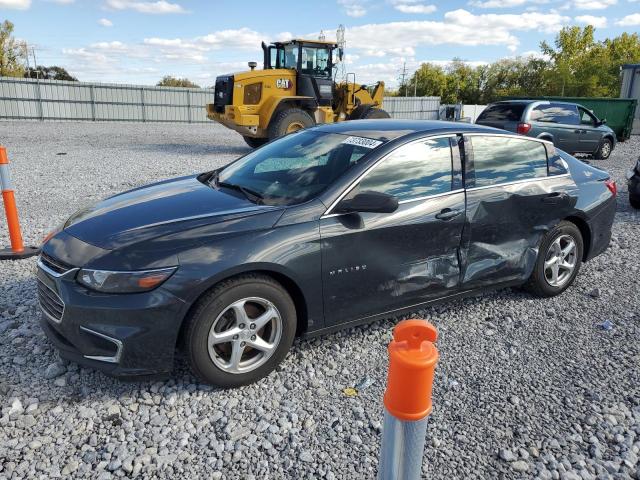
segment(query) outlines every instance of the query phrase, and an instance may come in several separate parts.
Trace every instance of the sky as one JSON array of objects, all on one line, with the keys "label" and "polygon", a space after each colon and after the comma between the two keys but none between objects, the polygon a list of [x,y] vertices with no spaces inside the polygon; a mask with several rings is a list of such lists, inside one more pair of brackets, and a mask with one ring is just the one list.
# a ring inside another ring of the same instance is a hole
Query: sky
[{"label": "sky", "polygon": [[216,75],[247,70],[247,61],[263,61],[259,43],[294,38],[317,38],[322,31],[328,41],[335,39],[338,25],[346,26],[346,71],[355,73],[359,84],[383,80],[391,87],[396,86],[405,65],[409,75],[423,62],[445,64],[456,57],[476,65],[507,57],[538,54],[541,40],[552,41],[563,26],[593,24],[599,39],[640,31],[640,0],[315,0],[237,1],[215,0],[0,0],[0,21],[7,19],[15,24],[14,36],[34,47],[38,65],[61,65],[80,80],[153,85],[166,75],[186,77],[202,86],[213,86]]}]

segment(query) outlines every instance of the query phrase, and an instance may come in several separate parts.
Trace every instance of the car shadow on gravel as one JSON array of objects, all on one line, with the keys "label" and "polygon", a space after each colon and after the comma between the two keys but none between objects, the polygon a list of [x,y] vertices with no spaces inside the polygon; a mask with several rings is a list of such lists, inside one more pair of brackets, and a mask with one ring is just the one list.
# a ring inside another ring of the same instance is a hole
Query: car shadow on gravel
[{"label": "car shadow on gravel", "polygon": [[244,155],[252,150],[246,146],[240,145],[212,145],[171,143],[159,143],[155,144],[142,144],[135,146],[135,149],[167,154],[186,155],[202,155],[204,156],[220,154],[227,155]]}]

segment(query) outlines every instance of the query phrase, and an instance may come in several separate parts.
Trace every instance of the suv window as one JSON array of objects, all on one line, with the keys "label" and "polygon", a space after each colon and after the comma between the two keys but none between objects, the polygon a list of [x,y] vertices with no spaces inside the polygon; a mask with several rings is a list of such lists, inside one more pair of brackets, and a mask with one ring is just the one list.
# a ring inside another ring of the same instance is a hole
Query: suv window
[{"label": "suv window", "polygon": [[496,103],[488,106],[479,116],[476,121],[520,121],[526,105],[522,103]]},{"label": "suv window", "polygon": [[522,180],[539,178],[547,176],[547,156],[545,146],[540,142],[531,140],[507,137],[491,136],[470,136],[471,141],[475,174],[475,187],[489,186]]},{"label": "suv window", "polygon": [[359,191],[376,191],[396,196],[400,201],[449,192],[451,188],[452,180],[452,165],[451,148],[449,138],[437,138],[401,146],[390,154],[382,163],[369,172],[359,183]]},{"label": "suv window", "polygon": [[591,126],[595,126],[596,120],[595,118],[590,112],[583,108],[579,107],[580,121],[581,125]]},{"label": "suv window", "polygon": [[547,104],[539,105],[532,110],[530,116],[531,121],[576,125],[580,123],[577,109],[575,105],[551,103],[552,104]]}]

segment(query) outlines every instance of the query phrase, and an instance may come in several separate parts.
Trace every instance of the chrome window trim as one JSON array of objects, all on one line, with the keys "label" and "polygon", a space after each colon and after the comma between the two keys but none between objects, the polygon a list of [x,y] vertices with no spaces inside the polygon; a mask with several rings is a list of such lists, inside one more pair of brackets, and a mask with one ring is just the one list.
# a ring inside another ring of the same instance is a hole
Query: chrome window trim
[{"label": "chrome window trim", "polygon": [[83,326],[80,326],[80,330],[84,331],[88,333],[99,337],[111,342],[115,344],[117,348],[116,355],[112,356],[101,356],[83,355],[87,359],[116,364],[120,362],[121,357],[123,348],[123,342],[119,340],[102,333],[93,330]]},{"label": "chrome window trim", "polygon": [[[438,135],[426,136],[403,144],[385,155],[368,168],[357,178],[340,194],[336,200],[332,202],[320,219],[343,215],[342,213],[330,213],[340,201],[353,190],[358,183],[370,172],[376,168],[381,164],[400,148],[411,145],[423,142],[427,140],[445,138],[455,138],[459,133],[448,133]],[[399,202],[400,203],[411,201],[416,201],[429,197],[421,197],[414,199],[409,199]],[[445,195],[453,193],[452,191],[433,195]],[[453,166],[452,168],[452,176],[453,174]]]},{"label": "chrome window trim", "polygon": [[519,140],[532,141],[542,143],[547,145],[554,146],[551,141],[535,137],[530,137],[512,133],[507,132],[503,133],[498,133],[488,132],[484,133],[480,132],[461,132],[463,137],[483,136],[498,137],[504,137],[511,138]]},{"label": "chrome window trim", "polygon": [[397,203],[401,204],[405,204],[422,201],[435,198],[444,197],[450,195],[464,192],[464,188],[457,189],[447,192],[419,197],[418,198],[402,200]]},{"label": "chrome window trim", "polygon": [[501,183],[497,183],[492,185],[487,185],[467,188],[466,190],[469,191],[481,190],[499,187],[528,183],[536,183],[536,182],[565,177],[569,177],[571,175],[568,173],[565,174],[548,176],[529,179],[525,179],[508,182]]}]

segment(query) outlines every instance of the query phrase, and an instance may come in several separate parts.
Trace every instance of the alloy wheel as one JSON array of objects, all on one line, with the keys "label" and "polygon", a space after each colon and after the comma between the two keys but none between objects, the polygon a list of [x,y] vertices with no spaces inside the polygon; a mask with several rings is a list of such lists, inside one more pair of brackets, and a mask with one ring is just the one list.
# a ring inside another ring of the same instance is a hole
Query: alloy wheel
[{"label": "alloy wheel", "polygon": [[577,247],[575,239],[569,235],[559,235],[551,244],[548,249],[545,257],[544,270],[544,275],[548,284],[553,287],[559,288],[565,285],[570,279],[577,265]]},{"label": "alloy wheel", "polygon": [[283,327],[282,317],[273,303],[263,298],[257,297],[248,297],[237,301],[226,307],[213,323],[210,329],[207,341],[209,355],[214,364],[223,371],[235,374],[243,374],[256,369],[263,365],[275,352],[281,339]]},{"label": "alloy wheel", "polygon": [[602,158],[608,158],[611,153],[611,146],[609,142],[604,142],[603,146],[602,144],[601,154]]}]

